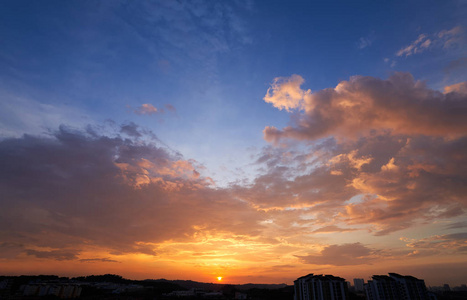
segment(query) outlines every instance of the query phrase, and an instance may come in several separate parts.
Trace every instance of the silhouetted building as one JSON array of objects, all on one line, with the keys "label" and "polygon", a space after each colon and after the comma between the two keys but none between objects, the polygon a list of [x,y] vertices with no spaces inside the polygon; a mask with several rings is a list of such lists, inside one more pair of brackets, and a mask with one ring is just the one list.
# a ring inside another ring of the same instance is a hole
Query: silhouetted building
[{"label": "silhouetted building", "polygon": [[355,291],[359,292],[363,292],[364,290],[364,279],[358,278],[354,278],[353,281],[354,281],[354,285]]},{"label": "silhouetted building", "polygon": [[52,284],[46,283],[37,283],[35,284],[29,284],[25,286],[24,285],[23,296],[40,296],[38,297],[47,296],[54,296],[66,299],[78,298],[80,296],[82,289],[79,285],[71,284],[62,284],[56,283]]},{"label": "silhouetted building", "polygon": [[394,273],[389,273],[389,276],[385,275],[376,275],[372,276],[372,280],[369,280],[367,284],[364,285],[366,294],[368,300],[426,300],[430,299],[425,285],[424,280],[416,278],[412,276],[404,276]]},{"label": "silhouetted building", "polygon": [[294,300],[348,300],[348,288],[346,283],[344,279],[342,278],[330,275],[319,275],[310,274],[301,277],[294,281]]}]

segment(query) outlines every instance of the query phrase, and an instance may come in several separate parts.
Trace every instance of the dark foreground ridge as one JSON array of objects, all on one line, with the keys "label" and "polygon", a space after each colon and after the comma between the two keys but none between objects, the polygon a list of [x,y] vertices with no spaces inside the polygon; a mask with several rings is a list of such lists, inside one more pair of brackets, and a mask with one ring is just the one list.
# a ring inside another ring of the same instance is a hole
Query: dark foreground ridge
[{"label": "dark foreground ridge", "polygon": [[160,279],[130,280],[117,275],[107,274],[105,275],[95,275],[70,278],[51,275],[25,276],[0,276],[0,300],[7,299],[27,299],[31,300],[66,299],[84,299],[88,300],[101,299],[119,299],[126,300],[139,299],[144,300],[173,299],[220,299],[293,300],[293,287],[285,284],[246,284],[238,285],[211,283],[205,283],[188,280],[172,280]]},{"label": "dark foreground ridge", "polygon": [[[330,275],[315,275],[311,274],[298,278],[295,282],[295,296],[294,292],[294,286],[283,284],[245,284],[237,285],[199,282],[188,280],[174,280],[158,279],[132,280],[126,279],[121,276],[112,274],[84,276],[71,278],[53,275],[21,276],[0,276],[0,299],[17,300],[23,299],[28,300],[78,299],[91,300],[101,299],[106,300],[144,300],[193,299],[221,299],[225,300],[236,299],[263,300],[296,300],[309,299],[318,300],[322,299],[326,300],[333,298],[326,293],[321,293],[313,298],[309,298],[302,292],[298,292],[303,288],[308,293],[320,286],[324,292],[328,284],[334,291],[338,291],[335,285],[339,284],[345,288],[345,296],[334,298],[344,300],[359,300],[369,299],[362,289],[366,286],[369,288],[378,281],[388,282],[391,276],[397,278],[398,274],[390,273],[390,276],[376,275],[364,286],[363,279],[355,279],[353,286],[342,278]],[[456,300],[467,299],[467,287],[464,291],[465,285],[452,290],[446,285],[442,288],[430,288],[434,297],[428,299],[448,300]],[[412,276],[401,276],[401,278],[412,279]],[[386,299],[400,300],[398,298],[390,297]]]}]

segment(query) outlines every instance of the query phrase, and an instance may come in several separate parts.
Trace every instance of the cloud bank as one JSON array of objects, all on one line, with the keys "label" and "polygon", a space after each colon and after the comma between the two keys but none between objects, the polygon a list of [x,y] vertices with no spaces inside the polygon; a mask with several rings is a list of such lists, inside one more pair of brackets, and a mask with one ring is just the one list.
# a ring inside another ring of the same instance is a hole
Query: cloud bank
[{"label": "cloud bank", "polygon": [[[262,190],[268,200],[256,200],[265,205],[308,205],[316,212],[308,223],[330,226],[330,220],[343,222],[348,226],[370,225],[369,230],[377,235],[384,235],[425,222],[462,216],[467,203],[466,194],[467,173],[464,167],[467,162],[467,95],[464,91],[462,83],[446,88],[445,93],[433,90],[407,73],[396,73],[386,80],[372,77],[355,76],[346,81],[340,82],[337,86],[312,93],[307,90],[294,91],[296,95],[304,95],[295,101],[302,103],[291,119],[291,125],[282,130],[269,125],[263,130],[266,141],[283,145],[274,155],[267,156],[268,173],[255,181],[255,188]],[[285,83],[284,92],[276,79],[273,83],[273,95],[268,91],[268,99],[279,99],[272,104],[277,107],[282,101],[281,95],[290,90],[290,82],[297,82],[298,75],[293,75],[290,80],[280,80]],[[299,140],[312,145],[307,152],[292,151],[294,144],[288,144],[287,140]]]},{"label": "cloud bank", "polygon": [[[148,257],[157,262],[180,261],[207,269],[244,267],[243,272],[261,272],[258,261],[268,266],[309,264],[344,268],[353,265],[369,265],[373,261],[393,262],[395,258],[411,259],[465,255],[464,219],[467,202],[467,150],[466,95],[463,83],[447,87],[443,93],[431,89],[408,74],[397,73],[387,79],[357,76],[334,87],[314,92],[300,88],[305,80],[298,75],[274,80],[264,99],[278,109],[293,112],[290,126],[283,129],[268,127],[264,131],[266,140],[274,142],[256,154],[257,175],[249,184],[236,182],[224,188],[217,187],[202,165],[168,148],[151,132],[131,122],[107,128],[89,126],[85,129],[74,129],[63,126],[45,136],[27,135],[0,140],[0,190],[2,194],[0,217],[0,258],[10,261],[64,261],[91,266],[102,264],[109,266],[127,265],[129,257]],[[440,223],[443,233],[416,238],[401,236],[404,229],[435,223]],[[373,241],[375,235],[396,240],[400,245],[394,249],[381,250]]]},{"label": "cloud bank", "polygon": [[255,235],[260,227],[257,222],[259,215],[244,203],[234,200],[226,191],[211,189],[212,180],[196,172],[197,164],[194,160],[184,160],[181,156],[151,140],[134,124],[119,127],[127,135],[122,137],[118,131],[111,136],[98,134],[91,128],[86,131],[74,130],[62,126],[59,130],[49,137],[24,136],[20,138],[3,139],[0,143],[0,188],[2,192],[0,219],[1,237],[21,253],[39,258],[76,259],[85,248],[100,247],[113,254],[138,253],[157,256],[156,242],[189,240],[196,232],[196,227],[251,235]]}]

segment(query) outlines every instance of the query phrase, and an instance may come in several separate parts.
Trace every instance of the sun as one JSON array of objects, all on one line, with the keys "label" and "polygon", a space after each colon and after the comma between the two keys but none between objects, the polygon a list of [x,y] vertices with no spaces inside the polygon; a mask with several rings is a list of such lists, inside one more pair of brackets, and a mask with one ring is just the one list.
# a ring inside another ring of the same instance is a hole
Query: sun
[{"label": "sun", "polygon": [[216,280],[220,281],[224,278],[220,276],[216,278],[218,279]]}]

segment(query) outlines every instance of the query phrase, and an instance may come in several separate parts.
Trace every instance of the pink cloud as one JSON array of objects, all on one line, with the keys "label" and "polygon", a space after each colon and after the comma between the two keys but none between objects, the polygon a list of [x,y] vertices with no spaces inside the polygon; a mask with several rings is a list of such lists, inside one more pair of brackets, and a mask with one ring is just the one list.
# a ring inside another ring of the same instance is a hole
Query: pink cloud
[{"label": "pink cloud", "polygon": [[163,114],[167,111],[172,112],[176,112],[176,110],[174,106],[170,104],[165,104],[164,107],[166,108],[158,108],[152,105],[153,104],[145,103],[147,104],[142,104],[141,106],[134,110],[134,113],[140,115],[148,115]]},{"label": "pink cloud", "polygon": [[159,110],[151,104],[142,104],[140,107],[135,110],[135,113],[141,115],[150,115],[162,112]]}]

